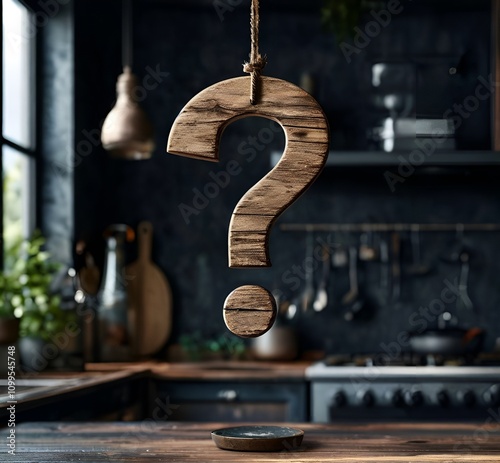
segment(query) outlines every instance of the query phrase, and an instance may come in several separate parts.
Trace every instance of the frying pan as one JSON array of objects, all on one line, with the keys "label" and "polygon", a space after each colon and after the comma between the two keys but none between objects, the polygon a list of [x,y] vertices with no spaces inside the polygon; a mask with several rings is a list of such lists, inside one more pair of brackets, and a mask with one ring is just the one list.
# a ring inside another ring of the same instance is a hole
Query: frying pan
[{"label": "frying pan", "polygon": [[420,333],[411,333],[409,341],[412,351],[417,354],[424,355],[447,355],[451,356],[472,355],[478,354],[482,349],[486,332],[479,328],[466,329],[455,327],[440,329],[430,329]]}]

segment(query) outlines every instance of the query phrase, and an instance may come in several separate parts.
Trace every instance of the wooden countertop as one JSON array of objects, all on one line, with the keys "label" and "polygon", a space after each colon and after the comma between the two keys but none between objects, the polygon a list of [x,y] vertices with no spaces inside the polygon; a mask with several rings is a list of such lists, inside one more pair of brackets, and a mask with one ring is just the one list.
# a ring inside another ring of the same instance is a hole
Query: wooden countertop
[{"label": "wooden countertop", "polygon": [[218,361],[216,362],[182,363],[176,363],[158,364],[151,367],[151,371],[155,377],[180,380],[182,379],[205,380],[243,380],[247,381],[266,380],[305,380],[305,369],[312,363],[308,362],[258,362],[254,361],[236,362],[224,362]]},{"label": "wooden countertop", "polygon": [[[244,453],[219,450],[211,440],[210,431],[229,425],[221,423],[194,424],[190,423],[156,423],[151,421],[140,423],[26,423],[16,427],[16,456],[8,455],[4,460],[19,462],[67,462],[71,461],[114,462],[194,462],[198,463],[245,462],[321,462],[346,463],[498,463],[500,459],[500,424],[407,424],[323,425],[316,424],[290,425],[306,431],[302,447],[296,450],[284,448],[282,452],[266,453]],[[0,431],[0,441],[6,443],[8,428]]]},{"label": "wooden countertop", "polygon": [[[85,372],[43,372],[35,374],[24,374],[17,377],[16,399],[19,405],[37,400],[45,399],[87,388],[94,387],[118,381],[141,377],[168,380],[227,381],[295,381],[304,380],[306,368],[311,362],[264,362],[246,361],[242,362],[216,361],[191,363],[171,363],[152,361],[131,363],[101,363],[87,364]],[[7,394],[0,395],[0,409],[8,407]]]},{"label": "wooden countertop", "polygon": [[149,371],[155,378],[179,380],[243,380],[247,381],[260,380],[301,380],[305,379],[305,369],[312,364],[306,361],[286,362],[240,361],[211,361],[178,363],[156,362],[150,362],[126,364],[86,364],[86,371],[114,371],[118,369],[140,369]]},{"label": "wooden countertop", "polygon": [[[130,368],[124,370],[104,372],[99,373],[95,372],[55,372],[24,375],[16,378],[16,386],[15,399],[19,405],[26,403],[74,392],[79,390],[101,386],[102,385],[134,378],[147,377],[147,371],[143,368]],[[0,409],[9,407],[7,394],[5,394],[0,397]],[[30,386],[25,390],[26,386]]]}]

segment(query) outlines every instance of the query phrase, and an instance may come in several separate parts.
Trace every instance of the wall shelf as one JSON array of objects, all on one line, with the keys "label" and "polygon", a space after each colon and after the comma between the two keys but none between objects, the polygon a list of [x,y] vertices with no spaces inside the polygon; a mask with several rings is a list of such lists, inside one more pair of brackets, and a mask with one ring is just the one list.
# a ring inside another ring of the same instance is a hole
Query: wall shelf
[{"label": "wall shelf", "polygon": [[[392,167],[399,166],[402,162],[402,158],[416,168],[437,167],[492,167],[496,166],[500,167],[500,152],[490,151],[469,151],[437,152],[425,158],[425,162],[418,164],[409,160],[411,151],[389,153],[385,152],[371,151],[330,151],[326,165],[328,167],[346,167],[359,168],[373,166],[379,166]],[[274,150],[271,154],[271,165],[275,166],[283,153]]]}]

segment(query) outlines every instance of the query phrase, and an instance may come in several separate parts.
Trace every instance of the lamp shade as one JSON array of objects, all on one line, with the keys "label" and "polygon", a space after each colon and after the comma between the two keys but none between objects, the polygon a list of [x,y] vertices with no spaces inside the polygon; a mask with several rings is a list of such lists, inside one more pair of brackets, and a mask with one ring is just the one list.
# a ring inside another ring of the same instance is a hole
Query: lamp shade
[{"label": "lamp shade", "polygon": [[139,105],[134,94],[134,90],[137,86],[137,78],[131,71],[130,66],[125,66],[124,71],[118,78],[117,85],[117,100],[114,107],[107,116],[103,124],[101,135],[101,140],[104,148],[113,156],[119,158],[133,160],[138,160],[150,158],[155,147],[153,135],[153,128],[145,113]]}]

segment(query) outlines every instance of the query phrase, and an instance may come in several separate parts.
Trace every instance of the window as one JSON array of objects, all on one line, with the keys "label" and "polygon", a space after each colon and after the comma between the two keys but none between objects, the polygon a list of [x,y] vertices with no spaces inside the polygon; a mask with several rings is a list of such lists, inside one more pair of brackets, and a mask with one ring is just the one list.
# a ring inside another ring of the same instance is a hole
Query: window
[{"label": "window", "polygon": [[1,158],[3,185],[2,194],[2,205],[3,213],[1,219],[4,247],[3,251],[10,248],[18,239],[28,237],[34,228],[35,214],[34,206],[35,182],[35,92],[34,88],[35,52],[35,32],[32,12],[18,0],[3,0],[2,47],[2,117]]}]

